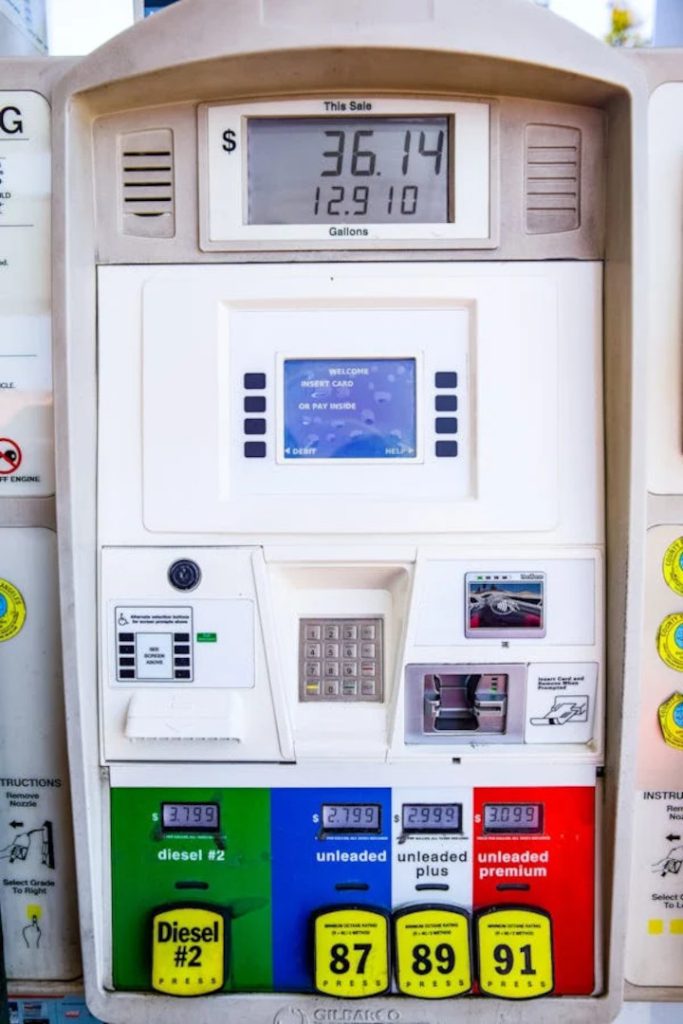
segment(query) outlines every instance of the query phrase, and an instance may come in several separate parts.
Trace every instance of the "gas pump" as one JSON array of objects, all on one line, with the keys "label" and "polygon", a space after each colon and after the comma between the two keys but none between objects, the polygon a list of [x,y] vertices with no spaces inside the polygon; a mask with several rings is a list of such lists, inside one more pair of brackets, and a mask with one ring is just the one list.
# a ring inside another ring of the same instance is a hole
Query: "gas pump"
[{"label": "gas pump", "polygon": [[113,1024],[201,1017],[202,1021],[473,1020],[611,1020],[620,1005],[628,862],[619,852],[630,839],[630,764],[639,639],[626,623],[638,620],[641,550],[638,487],[644,458],[631,415],[640,389],[639,222],[633,206],[643,168],[630,152],[645,115],[642,77],[623,59],[529,3],[320,4],[195,0],[158,14],[65,73],[55,98],[55,160],[64,178],[55,233],[56,382],[62,618],[85,984],[90,1011]]}]

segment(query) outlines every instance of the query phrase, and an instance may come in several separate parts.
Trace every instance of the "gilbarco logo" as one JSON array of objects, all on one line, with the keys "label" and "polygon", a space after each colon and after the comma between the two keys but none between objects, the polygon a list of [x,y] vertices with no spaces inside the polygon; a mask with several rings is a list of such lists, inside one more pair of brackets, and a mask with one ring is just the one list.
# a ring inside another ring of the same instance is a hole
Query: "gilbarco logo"
[{"label": "gilbarco logo", "polygon": [[401,1013],[394,1009],[369,1009],[347,1008],[342,1009],[318,1007],[309,1015],[299,1008],[294,1006],[286,1006],[277,1011],[272,1024],[329,1024],[396,1024],[402,1020]]}]

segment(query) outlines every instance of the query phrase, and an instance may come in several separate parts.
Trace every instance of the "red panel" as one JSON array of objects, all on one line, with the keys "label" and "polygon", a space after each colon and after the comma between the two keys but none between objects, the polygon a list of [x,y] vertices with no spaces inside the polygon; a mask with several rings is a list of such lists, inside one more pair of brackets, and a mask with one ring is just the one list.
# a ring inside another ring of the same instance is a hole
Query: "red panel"
[{"label": "red panel", "polygon": [[[474,789],[474,853],[473,876],[474,909],[511,903],[534,906],[549,912],[552,916],[556,994],[587,995],[594,989],[594,969],[595,789],[591,787],[496,788]],[[539,834],[517,835],[483,834],[483,806],[491,803],[541,803],[543,807],[543,831]]]}]

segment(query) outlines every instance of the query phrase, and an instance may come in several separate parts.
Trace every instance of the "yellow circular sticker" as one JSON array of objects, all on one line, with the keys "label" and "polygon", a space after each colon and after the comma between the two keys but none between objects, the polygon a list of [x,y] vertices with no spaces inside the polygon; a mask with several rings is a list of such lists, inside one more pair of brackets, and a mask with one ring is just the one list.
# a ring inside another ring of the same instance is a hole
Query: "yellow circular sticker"
[{"label": "yellow circular sticker", "polygon": [[11,640],[22,630],[26,617],[26,606],[21,591],[6,579],[0,578],[0,642]]},{"label": "yellow circular sticker", "polygon": [[665,742],[670,746],[677,749],[683,750],[683,694],[676,692],[666,701],[661,704],[658,709],[658,714],[660,725]]},{"label": "yellow circular sticker", "polygon": [[683,613],[674,613],[665,617],[659,628],[657,636],[657,647],[660,658],[670,667],[677,671],[683,671]]},{"label": "yellow circular sticker", "polygon": [[679,537],[668,547],[664,555],[662,565],[662,569],[665,581],[671,589],[679,595],[683,595],[683,537]]},{"label": "yellow circular sticker", "polygon": [[394,916],[395,956],[397,986],[400,992],[421,998],[437,999],[461,995],[469,991],[472,985],[469,917],[465,912],[450,906],[433,905],[424,907],[414,906],[398,911]]}]

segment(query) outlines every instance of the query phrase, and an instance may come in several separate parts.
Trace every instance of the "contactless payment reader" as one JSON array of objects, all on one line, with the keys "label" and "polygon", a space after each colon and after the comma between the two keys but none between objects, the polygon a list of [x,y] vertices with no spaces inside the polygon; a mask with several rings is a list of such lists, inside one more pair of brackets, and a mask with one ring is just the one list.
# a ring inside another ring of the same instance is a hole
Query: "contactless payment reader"
[{"label": "contactless payment reader", "polygon": [[186,0],[69,70],[60,86],[57,159],[68,167],[57,239],[69,270],[58,280],[61,359],[57,417],[66,487],[61,500],[64,631],[76,828],[87,1000],[92,1013],[115,1024],[202,1022],[371,1021],[609,1020],[621,999],[620,914],[628,871],[614,855],[629,806],[619,782],[626,741],[616,725],[624,695],[625,567],[628,563],[631,363],[630,124],[639,114],[640,78],[625,60],[531,5],[500,1],[484,42],[482,3],[338,4]]}]

